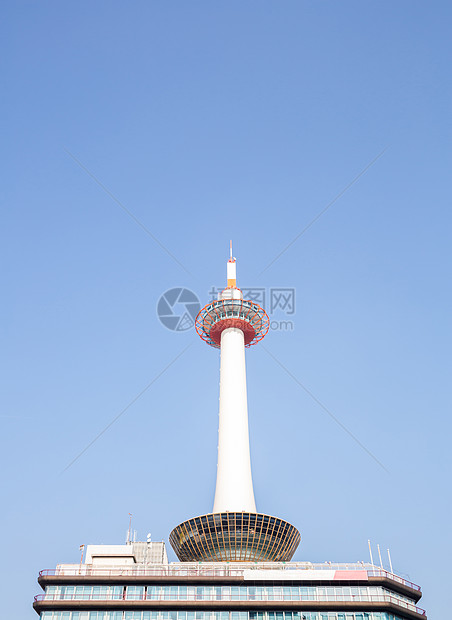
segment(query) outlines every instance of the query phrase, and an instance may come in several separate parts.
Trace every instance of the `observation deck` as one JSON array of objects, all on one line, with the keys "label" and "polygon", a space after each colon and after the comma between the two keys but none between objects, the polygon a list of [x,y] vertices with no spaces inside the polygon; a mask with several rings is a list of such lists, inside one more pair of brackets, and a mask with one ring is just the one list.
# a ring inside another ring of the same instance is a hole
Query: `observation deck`
[{"label": "observation deck", "polygon": [[250,347],[264,338],[269,329],[269,318],[265,310],[253,301],[239,298],[233,298],[234,292],[242,292],[237,289],[224,289],[222,296],[231,295],[230,299],[224,298],[210,303],[200,310],[195,322],[195,327],[198,334],[206,343],[216,348],[220,348],[221,334],[226,328],[237,328],[242,330],[246,347]]}]

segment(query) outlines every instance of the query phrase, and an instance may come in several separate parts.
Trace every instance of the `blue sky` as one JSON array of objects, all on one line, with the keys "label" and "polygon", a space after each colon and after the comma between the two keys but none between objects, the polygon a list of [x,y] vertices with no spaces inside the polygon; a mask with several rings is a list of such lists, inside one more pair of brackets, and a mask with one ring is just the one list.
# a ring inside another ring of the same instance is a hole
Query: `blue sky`
[{"label": "blue sky", "polygon": [[[292,331],[272,330],[263,343],[247,352],[249,409],[254,483],[258,510],[290,520],[304,537],[294,560],[343,561],[368,560],[367,540],[391,550],[394,569],[422,586],[429,618],[446,618],[447,560],[451,553],[450,282],[451,52],[449,3],[416,1],[176,1],[170,2],[10,2],[5,4],[1,28],[2,66],[2,200],[1,251],[3,301],[1,442],[3,562],[4,612],[32,620],[38,570],[77,560],[80,543],[123,543],[130,511],[140,539],[163,540],[181,520],[211,511],[215,484],[219,356],[191,331],[175,332],[164,329],[155,312],[162,293],[176,286],[191,289],[206,304],[210,287],[223,284],[229,239],[233,237],[241,287],[295,288],[296,306]],[[67,469],[67,465],[156,377],[155,381],[100,438]],[[265,271],[261,271],[332,202],[331,206]],[[356,438],[357,442],[316,402],[320,401]],[[162,370],[191,345],[160,377]]]}]

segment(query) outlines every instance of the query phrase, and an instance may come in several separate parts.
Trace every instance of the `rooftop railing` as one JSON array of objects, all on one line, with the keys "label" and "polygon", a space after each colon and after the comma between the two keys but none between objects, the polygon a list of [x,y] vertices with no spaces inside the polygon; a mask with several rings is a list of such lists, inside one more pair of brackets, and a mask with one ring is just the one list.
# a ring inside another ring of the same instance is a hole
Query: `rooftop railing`
[{"label": "rooftop railing", "polygon": [[421,587],[408,580],[377,566],[363,563],[327,563],[317,564],[305,562],[294,562],[286,563],[272,562],[250,563],[185,563],[180,563],[107,567],[94,566],[89,564],[74,564],[60,565],[55,569],[46,569],[39,572],[40,577],[53,576],[120,576],[153,577],[163,576],[174,577],[228,577],[243,576],[244,570],[326,570],[351,571],[366,570],[368,577],[383,577],[420,592]]},{"label": "rooftop railing", "polygon": [[384,569],[375,567],[371,569],[367,569],[368,577],[385,577],[390,579],[403,585],[405,585],[419,592],[421,591],[421,587],[418,585]]}]

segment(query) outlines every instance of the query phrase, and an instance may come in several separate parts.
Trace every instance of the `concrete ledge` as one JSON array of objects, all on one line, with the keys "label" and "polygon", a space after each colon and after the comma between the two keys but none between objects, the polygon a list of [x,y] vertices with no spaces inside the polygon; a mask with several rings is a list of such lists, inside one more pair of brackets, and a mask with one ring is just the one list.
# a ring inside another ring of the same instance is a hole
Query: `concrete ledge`
[{"label": "concrete ledge", "polygon": [[163,601],[143,600],[133,601],[129,600],[91,601],[60,600],[56,601],[43,600],[34,602],[33,607],[37,613],[46,610],[146,610],[179,610],[220,611],[281,611],[309,610],[341,611],[351,610],[358,611],[385,611],[394,613],[403,618],[418,620],[426,620],[428,616],[408,609],[393,602],[325,601],[196,601]]}]

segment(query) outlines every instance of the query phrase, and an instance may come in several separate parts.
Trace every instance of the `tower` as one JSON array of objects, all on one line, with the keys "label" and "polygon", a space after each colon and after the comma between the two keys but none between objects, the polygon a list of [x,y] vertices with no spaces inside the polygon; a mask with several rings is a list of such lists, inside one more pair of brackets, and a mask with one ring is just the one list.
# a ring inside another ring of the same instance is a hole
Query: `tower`
[{"label": "tower", "polygon": [[256,512],[252,479],[249,441],[245,354],[245,349],[257,343],[265,337],[269,328],[269,319],[264,309],[252,301],[243,299],[243,295],[236,283],[236,259],[232,256],[232,242],[227,265],[227,287],[219,294],[219,299],[208,304],[199,312],[196,321],[196,329],[199,336],[209,345],[220,350],[220,382],[218,460],[215,496],[212,513],[190,519],[175,527],[170,535],[170,542],[180,561],[287,561],[291,559],[300,541],[300,534],[294,526],[279,518]]},{"label": "tower", "polygon": [[421,593],[420,587],[390,570],[364,562],[333,563],[289,562],[300,540],[300,535],[296,528],[281,519],[256,512],[250,466],[245,367],[245,349],[263,338],[268,331],[269,321],[265,311],[252,301],[245,300],[235,281],[236,263],[231,254],[228,264],[228,284],[217,300],[201,310],[196,322],[197,333],[210,345],[221,350],[220,413],[217,480],[213,512],[181,523],[170,533],[170,541],[181,562],[168,562],[164,542],[132,542],[129,535],[125,545],[87,545],[84,562],[57,565],[55,569],[41,570],[38,580],[43,592],[35,597],[33,605],[41,620],[426,620],[426,612],[417,606]]}]

